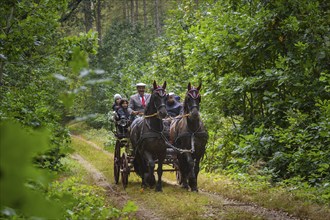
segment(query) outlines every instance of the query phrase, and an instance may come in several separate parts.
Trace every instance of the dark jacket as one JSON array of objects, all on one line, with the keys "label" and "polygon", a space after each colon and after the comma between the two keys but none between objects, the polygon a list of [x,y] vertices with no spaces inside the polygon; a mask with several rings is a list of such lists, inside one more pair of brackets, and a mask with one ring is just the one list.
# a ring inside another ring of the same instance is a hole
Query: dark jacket
[{"label": "dark jacket", "polygon": [[123,118],[123,117],[127,119],[130,119],[130,115],[128,111],[128,109],[125,109],[121,107],[117,110],[117,113],[119,117],[119,119]]},{"label": "dark jacket", "polygon": [[118,111],[118,110],[120,107],[120,105],[118,105],[115,103],[113,103],[112,107],[113,111]]},{"label": "dark jacket", "polygon": [[167,101],[166,105],[166,109],[169,116],[174,117],[175,117],[183,113],[183,108],[181,103],[180,103],[175,100],[173,103],[168,103]]}]

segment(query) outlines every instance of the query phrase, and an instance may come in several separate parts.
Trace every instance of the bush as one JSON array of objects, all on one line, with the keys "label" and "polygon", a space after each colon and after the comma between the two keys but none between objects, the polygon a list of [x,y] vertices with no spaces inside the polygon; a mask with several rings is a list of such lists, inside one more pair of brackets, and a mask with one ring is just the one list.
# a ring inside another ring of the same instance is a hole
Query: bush
[{"label": "bush", "polygon": [[104,128],[108,127],[109,124],[107,116],[103,114],[96,114],[96,116],[94,117],[89,117],[86,121],[87,125],[93,128],[98,129]]},{"label": "bush", "polygon": [[71,177],[62,182],[57,181],[52,184],[47,195],[53,200],[61,201],[63,205],[65,210],[67,210],[63,217],[63,218],[68,219],[91,219],[95,220],[100,219],[100,220],[107,219],[119,219],[128,216],[136,211],[137,207],[132,202],[128,202],[126,206],[122,210],[109,206],[106,201],[103,195],[104,193],[104,189],[100,187],[96,186],[92,186],[83,184],[81,179],[75,177]]}]

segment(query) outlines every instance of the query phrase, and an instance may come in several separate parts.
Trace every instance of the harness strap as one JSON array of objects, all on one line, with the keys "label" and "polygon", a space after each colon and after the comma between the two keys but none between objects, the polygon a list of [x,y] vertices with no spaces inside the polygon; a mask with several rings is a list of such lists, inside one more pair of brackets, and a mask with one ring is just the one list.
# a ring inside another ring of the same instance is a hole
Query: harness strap
[{"label": "harness strap", "polygon": [[204,137],[202,136],[208,137],[208,136],[207,132],[203,131],[199,132],[193,132],[195,133],[187,132],[181,133],[176,139],[176,140],[181,138],[184,137],[190,136],[193,135],[197,137]]},{"label": "harness strap", "polygon": [[166,145],[169,147],[182,154],[185,153],[193,153],[193,152],[192,150],[182,149],[176,147],[171,144],[168,140],[163,133],[162,131],[161,134],[161,135],[163,139],[164,140]]},{"label": "harness strap", "polygon": [[139,139],[137,144],[139,147],[141,143],[144,139],[149,138],[161,138],[161,134],[160,133],[150,132],[145,132],[147,133],[143,133],[141,137]]}]

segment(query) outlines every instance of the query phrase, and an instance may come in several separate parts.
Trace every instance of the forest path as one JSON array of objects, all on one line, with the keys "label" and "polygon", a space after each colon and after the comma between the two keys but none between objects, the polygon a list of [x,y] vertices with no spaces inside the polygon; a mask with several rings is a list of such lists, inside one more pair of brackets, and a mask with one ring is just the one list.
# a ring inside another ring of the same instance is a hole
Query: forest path
[{"label": "forest path", "polygon": [[[93,165],[93,161],[86,159],[78,151],[72,155],[72,158],[79,162],[92,177],[95,184],[102,187],[106,190],[106,194],[110,200],[120,207],[124,206],[129,201],[133,201],[138,206],[138,210],[136,214],[136,218],[141,219],[256,219],[279,220],[294,220],[299,219],[277,210],[270,210],[254,204],[241,202],[229,199],[219,194],[212,192],[208,192],[201,189],[198,193],[189,192],[183,189],[174,182],[164,177],[164,192],[160,193],[156,192],[152,189],[141,190],[139,178],[135,175],[130,175],[128,186],[125,191],[121,185],[112,184],[114,181],[112,176],[103,174],[100,170]],[[105,150],[93,142],[85,139],[79,136],[73,134],[72,139],[82,141],[90,147],[90,152],[95,153],[100,153],[108,158],[110,163],[109,169],[113,170],[113,154]]]}]

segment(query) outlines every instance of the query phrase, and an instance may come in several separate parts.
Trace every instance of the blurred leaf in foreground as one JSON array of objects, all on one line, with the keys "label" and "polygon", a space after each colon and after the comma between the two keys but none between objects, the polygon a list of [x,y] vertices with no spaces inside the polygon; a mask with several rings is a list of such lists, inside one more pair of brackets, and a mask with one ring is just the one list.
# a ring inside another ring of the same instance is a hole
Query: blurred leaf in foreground
[{"label": "blurred leaf in foreground", "polygon": [[[0,127],[0,208],[3,215],[9,214],[4,210],[15,209],[19,215],[49,218],[53,219],[60,217],[60,209],[52,202],[47,200],[40,190],[34,189],[33,185],[26,183],[33,182],[37,184],[45,185],[50,181],[49,174],[45,173],[41,170],[37,169],[33,164],[33,157],[37,155],[37,153],[44,152],[48,147],[48,133],[43,131],[27,131],[17,124],[9,121],[4,123],[2,120]],[[9,212],[12,213],[15,215],[15,212]]]}]

